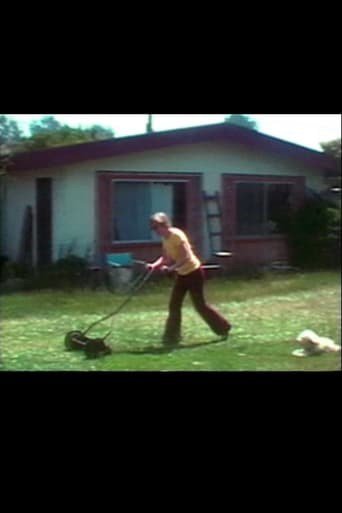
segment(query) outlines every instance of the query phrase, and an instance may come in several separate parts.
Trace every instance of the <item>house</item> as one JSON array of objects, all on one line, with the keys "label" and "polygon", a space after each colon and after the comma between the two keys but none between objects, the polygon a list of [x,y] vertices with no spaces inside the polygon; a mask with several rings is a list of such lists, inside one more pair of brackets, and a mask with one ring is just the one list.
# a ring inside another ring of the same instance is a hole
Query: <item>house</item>
[{"label": "house", "polygon": [[[170,215],[174,224],[187,230],[194,246],[203,259],[208,259],[214,250],[225,250],[234,252],[233,264],[261,264],[288,257],[285,237],[280,233],[277,219],[290,208],[295,208],[302,203],[307,188],[319,192],[327,187],[327,179],[336,173],[334,161],[324,154],[245,128],[226,123],[220,124],[164,131],[18,154],[14,157],[7,175],[1,177],[1,192],[2,203],[1,252],[13,261],[31,250],[33,265],[43,265],[71,253],[96,261],[108,252],[132,252],[138,259],[152,259],[160,254],[160,243],[149,229],[149,216],[156,211],[164,211]],[[220,204],[208,198],[218,191]]]}]

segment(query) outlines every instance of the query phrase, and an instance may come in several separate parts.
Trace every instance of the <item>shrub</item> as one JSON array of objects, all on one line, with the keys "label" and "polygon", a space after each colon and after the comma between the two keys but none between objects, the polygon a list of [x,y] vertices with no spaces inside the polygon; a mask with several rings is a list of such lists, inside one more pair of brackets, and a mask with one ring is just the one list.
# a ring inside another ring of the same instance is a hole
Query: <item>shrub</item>
[{"label": "shrub", "polygon": [[34,276],[29,281],[28,288],[32,289],[39,288],[72,288],[82,286],[84,282],[88,264],[86,259],[71,254],[66,257],[62,258],[47,266],[37,270]]},{"label": "shrub", "polygon": [[29,265],[19,262],[10,261],[6,256],[0,256],[0,281],[4,281],[12,279],[18,279],[16,278],[24,279],[28,277],[32,271],[32,269]]},{"label": "shrub", "polygon": [[291,264],[307,269],[312,269],[324,267],[336,267],[340,266],[340,209],[320,199],[311,199],[305,202],[303,206],[289,216],[284,223],[283,228],[288,240]]}]

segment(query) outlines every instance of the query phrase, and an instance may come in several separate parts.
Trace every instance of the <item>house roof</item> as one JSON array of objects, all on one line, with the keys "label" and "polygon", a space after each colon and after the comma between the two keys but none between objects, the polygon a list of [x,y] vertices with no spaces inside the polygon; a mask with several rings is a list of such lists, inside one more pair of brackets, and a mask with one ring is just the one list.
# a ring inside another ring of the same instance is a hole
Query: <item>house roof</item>
[{"label": "house roof", "polygon": [[333,172],[336,166],[334,160],[328,157],[325,153],[313,150],[266,135],[256,131],[225,122],[225,123],[208,125],[157,132],[147,133],[126,137],[78,144],[14,154],[9,170],[18,171],[56,167],[89,160],[95,160],[130,153],[156,149],[182,144],[189,144],[217,140],[240,143],[254,149],[276,153],[280,156],[291,157],[300,160],[309,165]]}]

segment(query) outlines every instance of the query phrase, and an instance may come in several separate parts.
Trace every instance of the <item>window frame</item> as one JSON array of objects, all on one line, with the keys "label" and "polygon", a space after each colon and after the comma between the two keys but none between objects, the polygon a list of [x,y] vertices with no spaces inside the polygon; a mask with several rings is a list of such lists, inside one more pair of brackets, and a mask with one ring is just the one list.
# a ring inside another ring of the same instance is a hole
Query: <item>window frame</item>
[{"label": "window frame", "polygon": [[121,251],[128,251],[135,252],[140,258],[144,258],[148,257],[160,247],[160,241],[151,241],[131,243],[131,242],[112,241],[111,220],[111,205],[113,204],[111,180],[121,180],[125,181],[132,180],[143,181],[147,180],[164,182],[181,181],[185,181],[185,194],[186,208],[185,215],[188,235],[192,238],[194,244],[201,250],[203,242],[202,223],[198,223],[199,213],[201,213],[202,195],[202,183],[203,177],[202,173],[194,172],[161,172],[111,170],[97,170],[95,174],[95,186],[96,190],[95,199],[95,242],[96,252],[100,254]]},{"label": "window frame", "polygon": [[[145,178],[145,179],[137,177],[131,178],[119,178],[114,178],[111,180],[112,194],[112,217],[113,215],[113,211],[115,208],[115,183],[144,183],[148,184],[161,183],[169,185],[175,183],[182,183],[187,184],[187,180],[180,178],[169,179],[155,178]],[[160,241],[152,238],[148,239],[131,239],[117,240],[113,237],[113,233],[112,231],[111,244],[146,244],[159,242]],[[148,222],[148,219],[145,220]]]},{"label": "window frame", "polygon": [[264,175],[223,173],[222,176],[223,232],[223,246],[231,247],[234,240],[248,240],[285,239],[284,235],[279,233],[264,235],[237,235],[237,222],[236,213],[237,191],[236,184],[242,182],[270,182],[278,184],[285,183],[293,183],[294,187],[291,208],[296,209],[302,204],[305,196],[305,188],[306,180],[305,176],[295,175],[276,175],[270,174]]}]

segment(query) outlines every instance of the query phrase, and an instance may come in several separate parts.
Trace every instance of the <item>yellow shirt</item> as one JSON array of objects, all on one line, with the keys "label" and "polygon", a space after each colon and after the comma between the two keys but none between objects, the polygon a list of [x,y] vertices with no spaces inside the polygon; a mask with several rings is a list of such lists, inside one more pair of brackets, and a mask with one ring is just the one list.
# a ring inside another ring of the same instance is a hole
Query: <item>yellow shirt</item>
[{"label": "yellow shirt", "polygon": [[181,258],[180,251],[180,247],[184,244],[191,258],[180,267],[176,269],[177,273],[181,275],[186,275],[192,272],[200,267],[201,263],[193,251],[186,235],[183,231],[177,228],[170,228],[171,235],[167,238],[163,238],[162,244],[166,255],[172,259],[176,264]]}]

